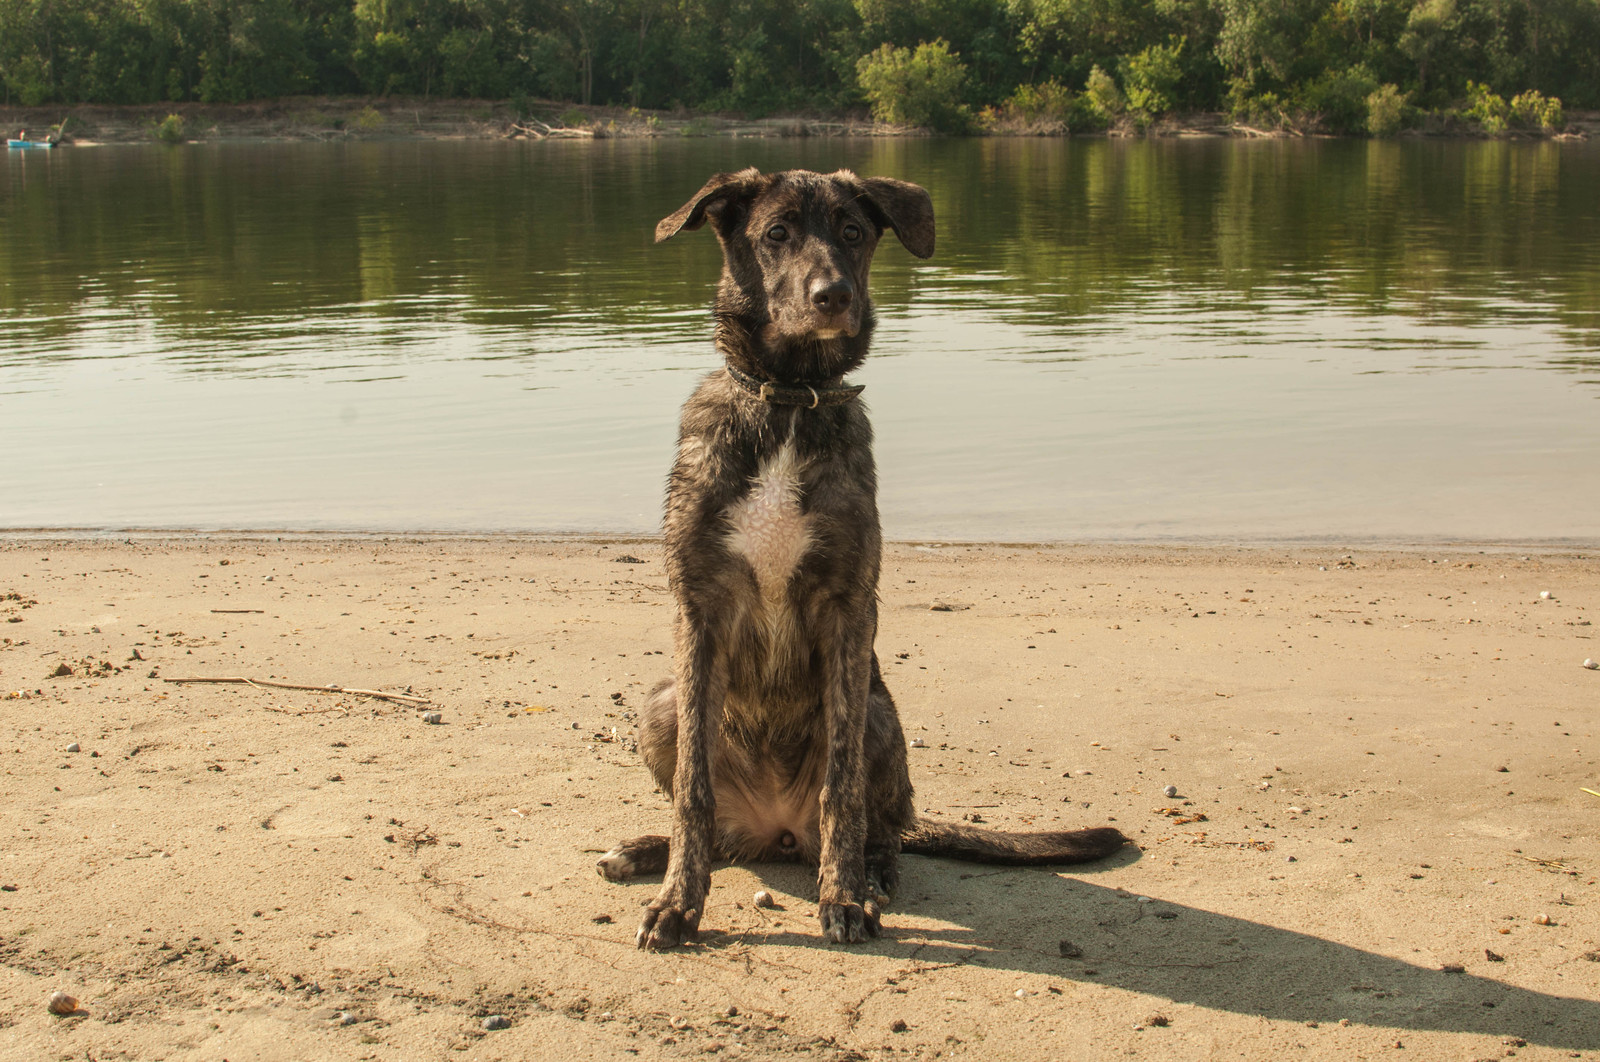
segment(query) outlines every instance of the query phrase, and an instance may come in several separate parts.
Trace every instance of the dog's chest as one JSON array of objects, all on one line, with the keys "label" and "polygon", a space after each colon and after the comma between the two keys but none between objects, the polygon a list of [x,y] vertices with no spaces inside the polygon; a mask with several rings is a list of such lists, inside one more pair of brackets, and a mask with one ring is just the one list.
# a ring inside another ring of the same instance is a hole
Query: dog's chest
[{"label": "dog's chest", "polygon": [[763,596],[773,598],[782,594],[794,572],[812,544],[811,521],[802,508],[802,475],[804,467],[792,443],[787,443],[762,463],[752,480],[748,493],[730,506],[726,514],[729,530],[727,542],[731,551],[745,559],[752,567]]}]

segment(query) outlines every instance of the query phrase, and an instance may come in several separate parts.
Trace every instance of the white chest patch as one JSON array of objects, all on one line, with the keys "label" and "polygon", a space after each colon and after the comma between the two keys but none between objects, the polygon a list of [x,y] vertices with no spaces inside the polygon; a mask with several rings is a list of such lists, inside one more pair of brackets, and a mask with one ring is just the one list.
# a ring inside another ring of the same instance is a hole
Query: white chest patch
[{"label": "white chest patch", "polygon": [[801,508],[801,473],[803,468],[792,443],[788,443],[761,465],[752,481],[750,493],[728,509],[729,548],[752,564],[763,597],[774,601],[782,596],[795,570],[811,545],[810,521]]}]

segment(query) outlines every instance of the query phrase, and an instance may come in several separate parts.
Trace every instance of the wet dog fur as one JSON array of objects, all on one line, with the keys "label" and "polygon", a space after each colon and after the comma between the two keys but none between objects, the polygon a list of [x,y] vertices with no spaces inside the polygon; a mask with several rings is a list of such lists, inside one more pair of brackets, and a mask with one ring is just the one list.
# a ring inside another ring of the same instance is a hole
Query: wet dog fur
[{"label": "wet dog fur", "polygon": [[[899,180],[795,171],[765,174],[751,169],[716,176],[656,227],[657,242],[710,223],[723,249],[724,266],[715,304],[716,345],[729,367],[707,375],[683,409],[664,522],[668,582],[676,605],[674,674],[652,692],[640,717],[638,744],[646,766],[673,803],[671,837],[648,835],[623,842],[599,860],[599,872],[611,881],[665,871],[636,936],[640,948],[669,948],[694,937],[704,908],[713,859],[804,861],[818,866],[819,916],[826,939],[850,944],[880,933],[880,907],[895,893],[901,851],[1011,864],[1070,864],[1108,855],[1126,842],[1113,827],[1019,835],[929,822],[916,817],[901,725],[874,653],[881,546],[871,428],[861,403],[842,390],[843,377],[863,362],[874,325],[867,284],[873,252],[887,230],[918,258],[931,257],[935,242],[932,202],[925,189]],[[810,404],[780,404],[750,392],[750,379],[810,391]]]}]

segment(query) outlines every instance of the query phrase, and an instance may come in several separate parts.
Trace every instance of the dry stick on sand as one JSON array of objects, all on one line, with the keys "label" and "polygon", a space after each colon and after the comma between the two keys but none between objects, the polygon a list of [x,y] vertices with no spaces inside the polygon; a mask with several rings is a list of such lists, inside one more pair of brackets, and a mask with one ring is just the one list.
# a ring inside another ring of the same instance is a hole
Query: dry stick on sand
[{"label": "dry stick on sand", "polygon": [[324,686],[297,684],[240,677],[186,677],[182,678],[164,678],[165,683],[197,683],[241,684],[255,686],[360,696],[402,702],[415,705],[423,705],[433,703],[427,698],[373,690],[341,687],[333,684]]}]

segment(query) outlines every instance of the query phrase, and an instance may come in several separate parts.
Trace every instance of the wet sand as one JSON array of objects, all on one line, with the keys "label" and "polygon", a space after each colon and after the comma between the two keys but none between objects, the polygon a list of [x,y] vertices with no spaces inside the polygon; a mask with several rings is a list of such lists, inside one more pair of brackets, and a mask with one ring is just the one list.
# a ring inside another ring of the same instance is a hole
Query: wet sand
[{"label": "wet sand", "polygon": [[[717,867],[699,944],[667,955],[637,952],[632,933],[654,881],[613,886],[594,874],[593,859],[621,836],[668,829],[668,808],[631,751],[633,713],[670,661],[670,608],[656,541],[215,537],[72,540],[0,536],[0,695],[5,695],[0,812],[0,1057],[22,1059],[491,1059],[619,1057],[1448,1059],[1600,1057],[1600,801],[1595,736],[1600,694],[1595,618],[1600,570],[1592,553],[892,545],[886,556],[878,652],[907,729],[920,811],[1018,829],[1115,823],[1138,843],[1106,863],[1063,870],[994,868],[908,857],[881,941],[849,949],[820,941],[812,872],[788,865]],[[169,684],[182,677],[242,677],[408,693],[422,703],[244,685]],[[45,1002],[59,988],[83,1001],[79,1015],[51,1016]],[[761,887],[778,897],[771,911],[751,904]]]}]

